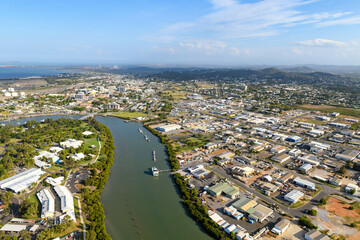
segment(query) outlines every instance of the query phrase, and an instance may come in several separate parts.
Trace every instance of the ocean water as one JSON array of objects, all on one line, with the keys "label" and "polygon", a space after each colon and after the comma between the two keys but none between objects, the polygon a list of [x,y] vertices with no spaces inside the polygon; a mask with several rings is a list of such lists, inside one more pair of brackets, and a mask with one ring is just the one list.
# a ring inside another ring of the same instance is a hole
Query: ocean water
[{"label": "ocean water", "polygon": [[58,67],[0,67],[0,79],[5,79],[22,78],[36,76],[55,76],[61,73],[68,73],[73,71],[65,69]]}]

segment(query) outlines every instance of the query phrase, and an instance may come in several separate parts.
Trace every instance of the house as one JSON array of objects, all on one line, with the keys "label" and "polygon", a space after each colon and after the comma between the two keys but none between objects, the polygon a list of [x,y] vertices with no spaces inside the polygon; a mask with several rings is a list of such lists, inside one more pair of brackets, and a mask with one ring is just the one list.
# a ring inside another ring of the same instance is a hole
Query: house
[{"label": "house", "polygon": [[271,158],[272,160],[277,162],[279,163],[283,163],[291,158],[290,155],[283,153],[281,154],[276,155]]},{"label": "house", "polygon": [[296,190],[293,190],[291,191],[284,196],[284,199],[292,203],[296,203],[299,200],[304,196],[304,193],[300,191]]},{"label": "house", "polygon": [[92,132],[90,131],[84,131],[82,134],[85,136],[89,136],[95,133]]},{"label": "house", "polygon": [[276,235],[280,235],[286,231],[289,227],[291,223],[288,219],[282,219],[281,221],[277,223],[273,229],[270,231],[272,232],[276,234]]},{"label": "house", "polygon": [[120,109],[120,105],[117,103],[115,102],[111,102],[113,103],[107,103],[105,106],[106,109],[112,110],[116,110]]},{"label": "house", "polygon": [[312,230],[308,232],[304,235],[304,238],[307,240],[331,240],[328,236],[316,230]]}]

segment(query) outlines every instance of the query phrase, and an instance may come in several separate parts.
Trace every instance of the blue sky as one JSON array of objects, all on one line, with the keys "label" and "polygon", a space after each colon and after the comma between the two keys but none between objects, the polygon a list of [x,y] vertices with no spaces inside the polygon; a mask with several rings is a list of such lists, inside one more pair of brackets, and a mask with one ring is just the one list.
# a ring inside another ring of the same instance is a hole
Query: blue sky
[{"label": "blue sky", "polygon": [[356,0],[197,0],[134,0],[130,1],[120,0],[70,0],[5,0],[0,2],[0,62],[14,61],[48,63],[68,63],[137,64],[226,65],[234,66],[241,65],[259,65],[263,64],[274,65],[317,64],[360,65],[360,1]]}]

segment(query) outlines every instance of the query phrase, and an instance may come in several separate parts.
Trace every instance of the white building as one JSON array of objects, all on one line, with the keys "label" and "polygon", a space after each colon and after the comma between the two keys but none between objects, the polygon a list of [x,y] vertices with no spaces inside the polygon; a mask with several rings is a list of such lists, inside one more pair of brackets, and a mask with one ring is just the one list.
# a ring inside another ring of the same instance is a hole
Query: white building
[{"label": "white building", "polygon": [[181,126],[177,124],[168,124],[166,125],[162,125],[156,128],[158,130],[164,132],[168,132],[176,130],[181,129]]},{"label": "white building", "polygon": [[76,161],[80,160],[85,158],[85,157],[84,153],[75,153],[70,156],[70,157]]},{"label": "white building", "polygon": [[350,183],[345,187],[345,191],[350,192],[354,190],[356,192],[358,190],[358,186],[354,184]]},{"label": "white building", "polygon": [[52,165],[47,163],[36,159],[37,160],[34,160],[35,167],[36,166],[40,168],[45,169],[52,167],[50,166]]},{"label": "white building", "polygon": [[0,182],[0,188],[6,190],[10,190],[16,193],[18,193],[30,187],[32,183],[37,182],[44,173],[41,169],[36,168],[32,168],[32,169],[27,170],[18,174],[8,178],[1,181]]},{"label": "white building", "polygon": [[46,151],[42,151],[38,153],[40,154],[36,156],[32,159],[36,160],[40,160],[40,162],[43,158],[51,160],[54,164],[55,163],[60,159],[56,154]]},{"label": "white building", "polygon": [[299,185],[303,187],[305,187],[309,189],[314,190],[316,189],[316,187],[315,183],[313,183],[309,181],[302,179],[298,177],[297,177],[292,181],[298,185]]},{"label": "white building", "polygon": [[293,190],[291,191],[284,196],[284,199],[292,203],[296,203],[299,200],[304,196],[304,193],[300,191],[296,190]]},{"label": "white building", "polygon": [[48,189],[44,189],[40,191],[36,194],[42,206],[41,216],[42,218],[53,217],[55,210],[55,200]]},{"label": "white building", "polygon": [[60,185],[56,186],[55,185],[54,189],[59,197],[60,197],[61,203],[61,211],[65,213],[66,212],[74,209],[74,206],[73,197],[69,190],[64,186]]},{"label": "white building", "polygon": [[289,227],[291,223],[288,219],[284,219],[282,220],[278,223],[275,226],[271,231],[277,235],[279,235],[285,232]]},{"label": "white building", "polygon": [[75,149],[80,147],[81,146],[83,142],[82,140],[68,139],[66,141],[62,142],[60,142],[60,145],[65,148],[71,148],[71,147],[75,148]]}]

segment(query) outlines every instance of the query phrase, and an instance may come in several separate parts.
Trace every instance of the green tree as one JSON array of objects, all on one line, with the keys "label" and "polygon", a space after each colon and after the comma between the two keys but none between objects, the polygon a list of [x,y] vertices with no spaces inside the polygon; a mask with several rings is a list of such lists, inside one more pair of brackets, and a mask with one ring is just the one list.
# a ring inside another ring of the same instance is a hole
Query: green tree
[{"label": "green tree", "polygon": [[311,209],[309,212],[310,215],[313,216],[317,216],[317,210],[315,209]]}]

